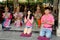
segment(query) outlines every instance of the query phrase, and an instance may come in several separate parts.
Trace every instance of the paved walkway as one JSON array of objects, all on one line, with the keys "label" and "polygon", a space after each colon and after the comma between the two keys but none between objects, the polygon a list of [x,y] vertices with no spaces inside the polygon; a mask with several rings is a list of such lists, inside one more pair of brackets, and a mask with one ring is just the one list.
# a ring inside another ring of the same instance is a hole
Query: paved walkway
[{"label": "paved walkway", "polygon": [[[5,31],[0,31],[0,40],[37,40],[37,38],[39,35],[39,33],[33,33],[31,37],[22,37],[20,36],[21,32],[17,32]],[[60,40],[60,37],[57,37],[53,35],[51,40]]]},{"label": "paved walkway", "polygon": [[[26,38],[28,37],[24,37],[18,36],[22,33],[21,32],[15,31],[1,31],[2,27],[1,29],[1,23],[0,25],[0,40],[37,40],[37,38],[39,35],[39,33],[35,33],[33,32],[32,37]],[[14,27],[14,25],[11,25],[12,28],[9,30],[23,30],[24,28],[24,26],[20,27],[16,28],[18,27]],[[58,37],[54,35],[52,35],[52,39],[50,40],[60,40],[60,37]],[[36,27],[35,28],[34,26],[33,31],[38,31],[41,30]]]}]

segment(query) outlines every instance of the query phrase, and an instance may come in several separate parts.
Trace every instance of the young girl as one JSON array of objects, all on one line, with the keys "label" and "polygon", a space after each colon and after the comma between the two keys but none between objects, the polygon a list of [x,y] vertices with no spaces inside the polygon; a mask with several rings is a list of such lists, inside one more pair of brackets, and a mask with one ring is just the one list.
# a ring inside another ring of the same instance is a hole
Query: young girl
[{"label": "young girl", "polygon": [[16,10],[15,14],[13,14],[15,19],[15,23],[14,23],[16,27],[20,27],[22,25],[22,21],[21,21],[23,16],[22,12],[19,12],[19,9],[21,8],[17,7]]},{"label": "young girl", "polygon": [[11,13],[8,12],[9,10],[7,6],[5,8],[5,13],[3,13],[3,16],[2,16],[4,20],[2,25],[2,29],[9,28],[11,27],[9,26],[11,21],[12,17]]},{"label": "young girl", "polygon": [[40,37],[39,35],[38,40],[50,40],[52,32],[52,27],[54,24],[54,18],[52,14],[51,15],[51,11],[49,7],[46,7],[44,12],[46,13],[42,16],[41,21],[43,26],[40,31]]},{"label": "young girl", "polygon": [[29,11],[28,10],[28,14],[25,16],[24,21],[26,27],[25,27],[24,31],[21,35],[21,36],[30,37],[31,37],[32,30],[32,26],[34,18],[31,12]]}]

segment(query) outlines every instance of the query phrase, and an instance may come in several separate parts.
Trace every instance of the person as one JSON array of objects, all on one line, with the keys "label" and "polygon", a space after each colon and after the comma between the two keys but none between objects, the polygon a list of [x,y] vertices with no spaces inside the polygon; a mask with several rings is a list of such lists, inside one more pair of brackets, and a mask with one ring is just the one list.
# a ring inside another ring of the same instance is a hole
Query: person
[{"label": "person", "polygon": [[26,14],[25,18],[24,16],[24,21],[26,28],[25,26],[24,31],[20,36],[27,37],[31,37],[32,33],[32,27],[34,26],[32,26],[34,19],[33,15],[29,9],[28,14]]},{"label": "person", "polygon": [[5,7],[5,11],[2,15],[3,20],[4,20],[2,24],[2,28],[3,30],[6,29],[10,29],[10,24],[12,17],[11,13],[9,13],[9,10],[7,6]]},{"label": "person", "polygon": [[46,13],[42,16],[41,20],[42,24],[42,27],[40,31],[40,36],[39,34],[38,40],[50,40],[52,33],[52,27],[54,24],[54,16],[53,16],[50,8],[48,7],[46,7],[44,12]]},{"label": "person", "polygon": [[25,6],[24,11],[24,16],[26,16],[27,10],[27,6]]},{"label": "person", "polygon": [[22,12],[19,12],[19,8],[20,10],[19,5],[16,9],[16,11],[13,15],[15,19],[14,25],[16,26],[14,27],[18,27],[22,26],[22,19],[23,15]]},{"label": "person", "polygon": [[42,15],[39,5],[37,5],[37,9],[34,15],[36,20],[36,23],[38,27],[39,29],[41,25],[41,17]]},{"label": "person", "polygon": [[23,22],[24,24],[24,17],[26,16],[27,12],[27,6],[25,6],[23,14],[23,20],[22,18]]}]

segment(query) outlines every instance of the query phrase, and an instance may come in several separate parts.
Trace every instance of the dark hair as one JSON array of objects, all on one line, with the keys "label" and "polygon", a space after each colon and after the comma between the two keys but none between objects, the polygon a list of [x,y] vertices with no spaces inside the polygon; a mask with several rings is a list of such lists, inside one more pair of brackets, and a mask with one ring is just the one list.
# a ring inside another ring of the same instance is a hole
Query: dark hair
[{"label": "dark hair", "polygon": [[46,9],[51,10],[51,8],[49,7],[45,7],[45,10],[48,10]]},{"label": "dark hair", "polygon": [[[33,15],[31,12],[29,19],[32,19]],[[26,14],[26,19],[28,15],[29,14]]]}]

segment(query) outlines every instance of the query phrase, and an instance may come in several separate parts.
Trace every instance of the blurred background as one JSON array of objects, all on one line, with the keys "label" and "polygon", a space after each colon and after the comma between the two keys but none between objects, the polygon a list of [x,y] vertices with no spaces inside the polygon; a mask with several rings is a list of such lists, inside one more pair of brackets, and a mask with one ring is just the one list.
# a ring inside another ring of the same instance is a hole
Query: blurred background
[{"label": "blurred background", "polygon": [[40,6],[43,14],[44,8],[45,7],[51,7],[52,12],[53,11],[52,15],[53,14],[55,18],[55,26],[54,24],[53,29],[54,31],[52,32],[56,33],[56,27],[58,27],[58,10],[59,12],[58,7],[59,0],[22,0],[24,1],[20,0],[0,0],[0,24],[2,21],[2,14],[4,11],[4,7],[7,5],[9,8],[9,13],[10,11],[13,15],[13,12],[18,5],[20,7],[20,11],[23,12],[24,12],[24,8],[29,6],[31,11],[33,11],[33,14],[36,10],[36,8],[39,3]]}]

